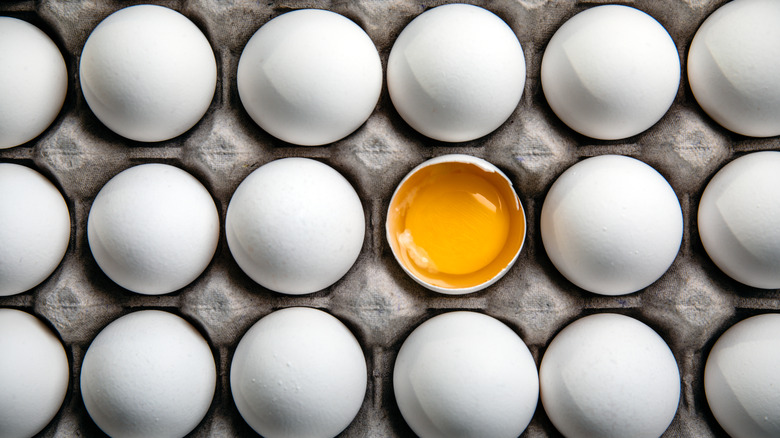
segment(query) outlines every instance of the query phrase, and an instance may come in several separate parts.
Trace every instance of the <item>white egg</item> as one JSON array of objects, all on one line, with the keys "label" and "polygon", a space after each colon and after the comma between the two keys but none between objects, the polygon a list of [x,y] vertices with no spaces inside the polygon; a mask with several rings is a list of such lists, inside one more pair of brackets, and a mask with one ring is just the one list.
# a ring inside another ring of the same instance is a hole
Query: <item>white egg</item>
[{"label": "white egg", "polygon": [[0,296],[8,296],[24,292],[38,285],[51,275],[63,258],[69,244],[71,225],[68,207],[59,190],[47,179],[36,171],[24,166],[10,163],[0,163],[0,243]]},{"label": "white egg", "polygon": [[79,69],[81,88],[90,108],[100,121],[117,134],[136,141],[153,142],[171,139],[191,129],[205,114],[212,100],[216,87],[217,70],[214,54],[207,39],[194,23],[180,13],[166,7],[151,5],[136,5],[119,10],[106,18],[91,33],[83,48]]},{"label": "white egg", "polygon": [[707,401],[717,421],[729,435],[735,438],[770,438],[780,436],[780,373],[780,314],[763,314],[746,319],[729,328],[717,341],[710,352],[705,366],[704,383]]},{"label": "white egg", "polygon": [[780,288],[780,228],[777,223],[780,216],[780,151],[765,151],[748,154],[734,160],[719,170],[705,188],[698,208],[698,227],[700,236],[706,252],[719,268],[733,279],[753,287],[769,289]]},{"label": "white egg", "polygon": [[780,3],[775,0],[735,0],[726,3],[705,20],[694,36],[689,52],[687,65],[689,82],[694,96],[706,113],[722,126],[734,132],[747,136],[764,137],[780,135],[780,83],[777,79],[780,66]]},{"label": "white egg", "polygon": [[524,89],[526,70],[523,50],[514,32],[502,19],[484,8],[465,4],[450,4],[433,8],[419,15],[404,28],[391,49],[387,67],[388,90],[394,106],[401,116],[412,128],[433,139],[450,142],[469,141],[489,134],[505,122],[517,107]]},{"label": "white egg", "polygon": [[37,434],[55,417],[63,402],[68,388],[69,374],[68,357],[59,339],[45,324],[29,313],[12,309],[0,309],[0,389],[0,436],[7,438],[28,438]]},{"label": "white egg", "polygon": [[428,320],[414,330],[404,342],[397,356],[393,373],[393,384],[396,401],[405,420],[415,433],[422,438],[444,437],[502,437],[515,438],[525,430],[535,411],[539,394],[539,384],[536,366],[532,355],[520,337],[508,327],[496,319],[480,313],[459,311],[442,314]]},{"label": "white egg", "polygon": [[603,295],[620,295],[635,292],[652,284],[666,272],[676,257],[682,241],[683,227],[682,211],[674,191],[662,175],[643,162],[626,156],[604,155],[586,159],[569,168],[555,181],[545,199],[541,213],[541,235],[546,252],[557,269],[574,284],[591,292]]},{"label": "white egg", "polygon": [[68,82],[66,65],[62,55],[52,40],[38,28],[24,21],[10,17],[0,17],[0,106],[0,149],[8,148],[23,144],[35,138],[50,126],[61,110],[67,93]]},{"label": "white egg", "polygon": [[133,167],[117,174],[102,188],[93,202],[87,224],[89,246],[96,261],[105,274],[119,285],[136,293],[154,295],[169,293],[182,288],[196,279],[207,267],[215,252],[219,237],[219,216],[213,199],[204,186],[190,174],[174,166],[153,163]]},{"label": "white egg", "polygon": [[679,88],[680,76],[680,61],[675,43],[662,25],[649,15],[635,8],[619,5],[605,5],[587,9],[568,20],[556,31],[544,52],[541,68],[541,78],[544,94],[553,111],[564,123],[577,132],[593,138],[607,140],[626,138],[643,132],[659,121],[671,106]]},{"label": "white egg", "polygon": [[336,436],[352,422],[361,407],[367,387],[367,367],[361,347],[349,329],[336,318],[322,311],[310,308],[288,308],[271,313],[260,320],[240,339],[233,358],[230,371],[230,381],[233,398],[242,417],[253,429],[266,438],[328,438]]},{"label": "white egg", "polygon": [[304,9],[285,13],[264,24],[250,39],[240,57],[237,73],[237,85],[241,102],[253,120],[268,133],[286,142],[306,146],[321,145],[334,142],[352,133],[366,121],[376,106],[382,88],[382,67],[378,53],[369,36],[356,24],[344,16],[329,11],[314,9]]},{"label": "white egg", "polygon": [[83,360],[80,377],[81,395],[88,413],[98,427],[113,438],[138,437],[180,438],[192,431],[202,420],[210,407],[216,386],[216,367],[210,347],[198,331],[181,317],[160,310],[142,310],[124,316],[107,325],[91,343]]},{"label": "white egg", "polygon": [[226,217],[226,236],[231,253],[242,270],[256,282],[273,291],[294,295],[312,293],[328,287],[344,276],[356,261],[362,247],[365,231],[365,219],[361,201],[351,184],[333,168],[316,160],[304,158],[284,158],[266,164],[255,170],[239,185],[230,202]]},{"label": "white egg", "polygon": [[540,368],[541,398],[545,411],[555,427],[566,437],[592,438],[652,438],[661,436],[674,418],[680,398],[680,374],[675,358],[664,340],[652,329],[638,320],[620,314],[595,314],[580,319],[565,327],[552,341],[544,354]]}]

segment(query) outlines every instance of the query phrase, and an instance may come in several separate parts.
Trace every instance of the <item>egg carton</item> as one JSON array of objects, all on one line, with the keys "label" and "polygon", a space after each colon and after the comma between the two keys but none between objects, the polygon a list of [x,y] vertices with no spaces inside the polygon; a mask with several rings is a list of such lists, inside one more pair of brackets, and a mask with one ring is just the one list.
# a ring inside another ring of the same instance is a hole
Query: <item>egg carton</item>
[{"label": "egg carton", "polygon": [[[431,316],[453,310],[473,310],[496,317],[517,332],[529,347],[538,366],[551,339],[569,322],[598,311],[628,314],[650,325],[667,341],[679,364],[682,389],[679,409],[664,437],[726,437],[709,410],[703,391],[703,364],[716,338],[731,325],[751,315],[780,310],[780,294],[775,290],[760,290],[741,285],[718,270],[705,253],[697,231],[696,210],[705,185],[718,169],[739,155],[752,151],[780,149],[777,138],[753,139],[733,134],[715,124],[696,104],[684,75],[688,47],[700,23],[726,0],[693,0],[621,1],[651,14],[669,31],[678,48],[684,72],[681,85],[671,110],[650,130],[621,141],[597,141],[575,133],[556,118],[544,99],[539,80],[542,52],[555,30],[574,14],[607,1],[505,0],[471,2],[498,14],[516,32],[525,52],[528,73],[523,98],[511,118],[492,134],[474,141],[452,144],[430,140],[412,130],[394,110],[385,86],[375,111],[358,131],[326,147],[297,147],[272,138],[253,122],[240,103],[235,80],[239,56],[248,39],[265,22],[286,11],[309,7],[332,10],[357,22],[375,42],[385,68],[392,44],[405,25],[426,9],[447,2],[398,0],[318,1],[180,0],[150,1],[182,12],[205,32],[219,64],[217,90],[206,116],[186,134],[161,143],[137,143],[118,136],[102,125],[88,108],[79,86],[78,66],[81,50],[92,29],[110,13],[138,2],[79,0],[0,1],[0,14],[29,20],[53,37],[65,57],[69,73],[68,94],[60,115],[45,133],[26,145],[0,151],[0,161],[29,165],[49,177],[66,197],[72,220],[71,241],[64,259],[51,277],[29,292],[0,299],[0,307],[22,309],[36,314],[57,331],[67,349],[71,370],[69,391],[58,415],[38,436],[44,437],[105,436],[87,415],[79,391],[80,368],[88,346],[101,329],[120,316],[140,309],[163,309],[183,316],[201,331],[214,351],[218,372],[217,390],[208,414],[190,437],[257,437],[240,416],[232,400],[228,378],[232,355],[240,338],[253,323],[275,309],[304,305],[325,310],[346,323],[361,343],[368,361],[369,383],[363,406],[342,437],[413,437],[396,406],[392,388],[392,369],[399,347],[412,330]],[[654,284],[636,293],[616,297],[598,296],[577,288],[558,273],[544,251],[539,230],[541,203],[554,180],[567,168],[581,159],[602,154],[621,154],[636,157],[657,169],[672,185],[681,203],[685,222],[682,247],[670,270]],[[491,161],[510,177],[525,207],[528,220],[526,243],[515,265],[502,280],[482,291],[462,296],[446,296],[429,291],[411,280],[395,262],[383,232],[390,197],[405,173],[427,158],[452,153],[470,154]],[[290,156],[314,158],[333,166],[352,183],[361,198],[367,219],[366,236],[359,259],[345,277],[324,291],[302,296],[286,296],[264,289],[243,273],[231,256],[224,235],[225,214],[232,193],[248,174],[266,162]],[[198,178],[215,198],[223,228],[214,260],[196,281],[177,292],[159,296],[137,295],[116,285],[98,268],[87,243],[86,224],[90,206],[101,187],[123,169],[152,161],[179,166]],[[523,437],[559,437],[540,403]]]}]

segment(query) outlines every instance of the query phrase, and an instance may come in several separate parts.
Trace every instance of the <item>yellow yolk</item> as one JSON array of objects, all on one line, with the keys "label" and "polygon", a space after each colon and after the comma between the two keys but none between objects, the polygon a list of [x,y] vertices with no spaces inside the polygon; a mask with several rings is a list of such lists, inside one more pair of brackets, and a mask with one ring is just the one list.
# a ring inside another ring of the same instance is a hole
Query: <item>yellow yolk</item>
[{"label": "yellow yolk", "polygon": [[521,206],[509,182],[502,176],[471,163],[457,162],[444,162],[421,168],[407,179],[399,188],[391,204],[388,226],[391,246],[402,264],[418,278],[430,284],[445,288],[464,288],[476,286],[490,280],[510,264],[522,245],[525,231],[525,224]]},{"label": "yellow yolk", "polygon": [[412,260],[420,267],[433,273],[466,274],[474,272],[488,265],[498,254],[504,245],[509,229],[509,215],[496,188],[483,178],[472,174],[453,174],[443,175],[419,190],[414,201],[409,206],[406,216],[406,227],[399,239]]}]

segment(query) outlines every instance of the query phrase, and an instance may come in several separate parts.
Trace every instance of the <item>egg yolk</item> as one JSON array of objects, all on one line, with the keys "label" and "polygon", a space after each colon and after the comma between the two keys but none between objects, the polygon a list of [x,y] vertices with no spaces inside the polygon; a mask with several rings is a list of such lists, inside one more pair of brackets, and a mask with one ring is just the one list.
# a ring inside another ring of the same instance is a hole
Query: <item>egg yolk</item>
[{"label": "egg yolk", "polygon": [[398,239],[402,247],[418,266],[429,271],[453,274],[468,274],[486,266],[498,255],[506,239],[509,226],[509,216],[497,190],[484,179],[472,174],[446,174],[421,189],[407,211],[405,229]]},{"label": "egg yolk", "polygon": [[519,250],[524,238],[524,217],[518,200],[508,181],[495,172],[491,172],[471,163],[448,162],[436,164],[422,168],[409,177],[398,190],[391,205],[388,227],[392,245],[402,264],[418,278],[428,283],[444,288],[462,288],[475,286],[488,281],[509,265]]}]

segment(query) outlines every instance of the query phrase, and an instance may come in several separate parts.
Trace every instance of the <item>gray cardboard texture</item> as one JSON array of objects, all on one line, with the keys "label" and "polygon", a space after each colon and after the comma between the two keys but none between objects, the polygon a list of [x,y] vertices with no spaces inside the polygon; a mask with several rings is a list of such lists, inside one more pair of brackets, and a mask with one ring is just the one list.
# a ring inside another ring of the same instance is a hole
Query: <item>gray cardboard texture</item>
[{"label": "gray cardboard texture", "polygon": [[[69,71],[68,97],[59,117],[41,136],[22,146],[0,151],[0,161],[30,165],[54,181],[67,199],[72,219],[71,242],[63,262],[50,278],[29,292],[0,299],[0,306],[30,311],[49,323],[61,336],[69,356],[71,373],[70,389],[58,417],[39,435],[43,437],[104,436],[87,414],[79,393],[79,372],[88,344],[106,324],[124,314],[141,309],[163,309],[181,315],[201,330],[213,349],[219,374],[215,399],[206,417],[191,437],[257,436],[241,418],[232,401],[228,377],[232,354],[242,334],[257,320],[275,309],[307,305],[328,311],[350,327],[362,345],[368,362],[369,380],[363,407],[342,437],[413,437],[395,405],[391,378],[394,359],[403,340],[416,326],[435,314],[458,309],[475,310],[496,317],[516,331],[528,345],[538,365],[553,336],[568,323],[586,314],[608,311],[630,315],[650,325],[668,342],[680,366],[682,391],[678,413],[664,437],[725,437],[709,410],[703,391],[703,364],[714,341],[728,327],[750,315],[780,310],[778,290],[759,290],[740,285],[721,272],[706,255],[698,235],[695,215],[703,189],[714,173],[733,158],[752,151],[780,149],[778,138],[752,139],[730,133],[713,122],[696,104],[685,77],[685,58],[696,28],[723,0],[622,1],[652,15],[667,28],[678,48],[684,72],[677,97],[669,112],[648,131],[621,141],[600,141],[581,136],[561,123],[546,104],[540,85],[540,63],[546,43],[561,23],[583,9],[607,2],[598,0],[504,0],[475,2],[502,17],[516,33],[524,49],[528,71],[524,96],[512,116],[497,131],[471,142],[449,144],[430,140],[412,130],[394,110],[385,85],[377,107],[366,123],[347,138],[324,147],[301,147],[282,143],[259,129],[241,106],[235,80],[239,56],[248,39],[266,21],[289,10],[310,7],[333,10],[359,23],[377,46],[384,68],[394,39],[411,19],[442,1],[377,0],[325,1],[172,0],[151,2],[178,10],[199,26],[215,50],[219,72],[216,95],[205,117],[187,133],[166,142],[143,144],[124,139],[103,126],[88,108],[79,86],[78,66],[81,50],[91,30],[110,13],[136,2],[81,0],[0,1],[0,14],[26,19],[44,29],[63,51]],[[630,155],[652,165],[670,182],[684,208],[684,242],[671,268],[660,280],[637,293],[615,297],[598,296],[577,288],[558,273],[544,252],[539,231],[539,217],[544,196],[557,176],[579,159],[610,153]],[[395,186],[408,171],[429,157],[460,152],[488,159],[510,177],[527,211],[527,240],[518,261],[504,278],[481,292],[460,296],[445,296],[426,290],[406,276],[393,258],[384,235],[385,213]],[[367,220],[366,238],[357,264],[334,286],[311,295],[285,296],[262,288],[245,275],[233,260],[224,237],[224,216],[233,191],[250,172],[267,162],[286,156],[312,157],[333,166],[354,185],[363,203]],[[176,292],[159,296],[142,296],[120,288],[101,272],[89,250],[85,228],[90,206],[101,187],[120,170],[145,162],[163,162],[185,169],[205,185],[216,201],[223,229],[214,260],[195,282]],[[540,405],[524,437],[559,437]]]}]

